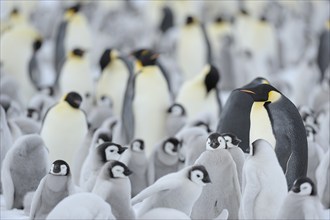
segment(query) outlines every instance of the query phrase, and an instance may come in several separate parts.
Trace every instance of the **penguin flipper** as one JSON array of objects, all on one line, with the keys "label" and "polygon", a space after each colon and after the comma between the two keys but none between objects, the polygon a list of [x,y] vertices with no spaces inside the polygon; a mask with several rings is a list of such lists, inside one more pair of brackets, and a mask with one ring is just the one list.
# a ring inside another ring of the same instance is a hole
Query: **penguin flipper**
[{"label": "penguin flipper", "polygon": [[134,135],[134,125],[133,104],[134,95],[135,87],[135,79],[136,75],[131,75],[128,80],[124,97],[124,101],[122,111],[122,121],[126,142],[128,143],[133,139]]},{"label": "penguin flipper", "polygon": [[65,55],[64,40],[66,33],[67,23],[66,21],[62,21],[60,24],[56,38],[55,47],[55,62],[54,62],[56,73],[56,81],[55,79],[56,84],[57,84],[60,72],[65,59]]},{"label": "penguin flipper", "polygon": [[130,60],[126,58],[128,57],[120,56],[119,55],[119,59],[121,59],[125,64],[129,72],[129,76],[133,76],[134,72],[134,67],[132,63],[133,62],[128,61]]},{"label": "penguin flipper", "polygon": [[205,25],[203,24],[201,24],[201,28],[204,38],[206,44],[207,52],[207,57],[206,62],[208,63],[212,63],[212,50],[209,38],[208,37]]},{"label": "penguin flipper", "polygon": [[30,219],[35,219],[36,217],[36,211],[39,210],[41,203],[41,198],[42,190],[43,190],[46,177],[46,176],[43,178],[42,178],[39,184],[37,189],[34,194],[33,197],[30,210]]},{"label": "penguin flipper", "polygon": [[28,69],[29,73],[29,77],[32,83],[36,89],[39,89],[40,87],[40,83],[39,83],[41,76],[40,70],[38,65],[37,62],[37,56],[36,52],[34,52],[31,59],[29,63]]},{"label": "penguin flipper", "polygon": [[12,160],[11,155],[9,155],[7,154],[11,152],[7,152],[6,156],[3,162],[2,161],[1,176],[2,186],[2,190],[4,197],[7,209],[12,209],[14,202],[14,194],[15,190],[10,171],[9,160]]}]

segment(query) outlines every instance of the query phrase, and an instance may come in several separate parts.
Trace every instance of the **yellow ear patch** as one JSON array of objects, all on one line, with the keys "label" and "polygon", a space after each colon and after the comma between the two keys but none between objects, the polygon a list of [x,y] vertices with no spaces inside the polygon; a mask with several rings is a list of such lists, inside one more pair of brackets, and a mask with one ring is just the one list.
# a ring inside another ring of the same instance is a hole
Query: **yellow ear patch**
[{"label": "yellow ear patch", "polygon": [[268,101],[272,102],[276,102],[277,101],[281,98],[281,94],[278,92],[274,91],[270,91],[268,94]]},{"label": "yellow ear patch", "polygon": [[119,56],[119,52],[116,50],[112,50],[110,54],[111,59],[117,59]]},{"label": "yellow ear patch", "polygon": [[75,14],[73,10],[71,9],[66,11],[64,16],[65,20],[68,20]]},{"label": "yellow ear patch", "polygon": [[135,63],[135,73],[139,72],[143,67],[142,63],[140,62],[142,61],[136,60]]},{"label": "yellow ear patch", "polygon": [[329,31],[330,27],[330,18],[326,23],[326,27]]}]

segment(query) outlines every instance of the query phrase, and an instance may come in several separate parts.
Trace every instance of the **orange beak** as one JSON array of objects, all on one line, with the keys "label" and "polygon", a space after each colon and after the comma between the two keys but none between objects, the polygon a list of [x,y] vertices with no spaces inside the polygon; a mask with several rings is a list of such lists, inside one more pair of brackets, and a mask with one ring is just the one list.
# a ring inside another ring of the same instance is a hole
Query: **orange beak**
[{"label": "orange beak", "polygon": [[256,94],[256,93],[250,90],[241,90],[239,91],[252,94]]}]

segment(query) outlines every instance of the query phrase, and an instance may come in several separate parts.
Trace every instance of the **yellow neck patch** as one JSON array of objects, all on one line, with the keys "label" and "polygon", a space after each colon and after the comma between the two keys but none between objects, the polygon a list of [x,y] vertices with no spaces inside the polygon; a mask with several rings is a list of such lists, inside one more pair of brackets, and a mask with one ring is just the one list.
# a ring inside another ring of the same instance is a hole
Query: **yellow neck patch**
[{"label": "yellow neck patch", "polygon": [[330,29],[330,21],[329,19],[326,23],[326,27],[329,31]]},{"label": "yellow neck patch", "polygon": [[272,102],[273,103],[277,101],[281,98],[281,94],[275,91],[270,91],[268,94],[268,101]]}]

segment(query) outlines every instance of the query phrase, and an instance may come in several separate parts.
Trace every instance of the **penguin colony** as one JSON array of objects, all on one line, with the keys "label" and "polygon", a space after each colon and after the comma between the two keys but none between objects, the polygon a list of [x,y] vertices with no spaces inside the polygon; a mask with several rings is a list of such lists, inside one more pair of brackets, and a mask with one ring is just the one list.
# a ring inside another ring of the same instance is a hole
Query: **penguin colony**
[{"label": "penguin colony", "polygon": [[330,122],[330,55],[329,42],[330,26],[329,1],[254,1],[250,0],[238,1],[128,1],[1,1],[0,85],[1,165],[0,191],[4,204],[1,208],[1,218],[46,219],[329,219],[330,213]]}]

